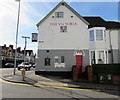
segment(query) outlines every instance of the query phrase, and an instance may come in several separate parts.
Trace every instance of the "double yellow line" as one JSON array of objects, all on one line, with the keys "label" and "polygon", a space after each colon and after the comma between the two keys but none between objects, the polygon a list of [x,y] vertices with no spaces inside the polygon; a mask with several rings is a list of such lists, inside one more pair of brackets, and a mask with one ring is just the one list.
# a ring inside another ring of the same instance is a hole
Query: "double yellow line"
[{"label": "double yellow line", "polygon": [[0,81],[11,84],[14,84],[27,86],[31,86],[44,87],[57,88],[64,89],[73,90],[77,90],[82,91],[80,90],[89,91],[99,91],[101,90],[93,89],[86,89],[72,88],[59,86],[55,86],[41,85],[32,85],[24,83],[17,83],[6,81],[2,79],[0,79]]}]

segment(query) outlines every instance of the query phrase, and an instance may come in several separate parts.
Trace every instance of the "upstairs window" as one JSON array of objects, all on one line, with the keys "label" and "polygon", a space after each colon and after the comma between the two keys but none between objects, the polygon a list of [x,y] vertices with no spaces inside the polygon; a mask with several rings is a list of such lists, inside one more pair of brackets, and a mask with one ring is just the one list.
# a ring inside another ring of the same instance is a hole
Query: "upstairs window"
[{"label": "upstairs window", "polygon": [[55,18],[63,18],[63,12],[55,12]]},{"label": "upstairs window", "polygon": [[67,26],[60,26],[60,32],[67,32]]},{"label": "upstairs window", "polygon": [[93,29],[89,31],[89,35],[90,41],[106,41],[106,34],[104,29]]},{"label": "upstairs window", "polygon": [[103,30],[96,30],[96,41],[103,41]]},{"label": "upstairs window", "polygon": [[90,41],[94,41],[94,30],[91,30],[90,33]]}]

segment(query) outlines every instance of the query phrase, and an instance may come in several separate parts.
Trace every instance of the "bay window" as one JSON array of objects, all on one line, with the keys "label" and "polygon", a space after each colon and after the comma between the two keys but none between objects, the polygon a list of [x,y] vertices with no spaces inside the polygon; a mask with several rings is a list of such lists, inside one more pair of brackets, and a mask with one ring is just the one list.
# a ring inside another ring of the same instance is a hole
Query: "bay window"
[{"label": "bay window", "polygon": [[103,30],[96,30],[96,41],[103,41],[103,37],[104,33],[103,35]]},{"label": "bay window", "polygon": [[104,64],[108,63],[108,51],[106,50],[99,50],[101,51],[97,50],[90,50],[89,54],[90,52],[90,62],[91,66],[93,64]]},{"label": "bay window", "polygon": [[90,41],[94,41],[94,30],[91,30],[90,33]]},{"label": "bay window", "polygon": [[105,29],[103,28],[93,28],[89,30],[89,35],[90,41],[106,41],[106,36]]}]

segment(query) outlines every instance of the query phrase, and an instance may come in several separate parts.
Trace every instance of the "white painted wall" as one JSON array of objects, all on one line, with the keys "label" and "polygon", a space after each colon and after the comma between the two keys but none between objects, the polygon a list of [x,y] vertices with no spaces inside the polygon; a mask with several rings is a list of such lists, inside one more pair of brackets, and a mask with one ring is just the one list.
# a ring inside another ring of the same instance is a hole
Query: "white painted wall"
[{"label": "white painted wall", "polygon": [[111,35],[111,39],[112,49],[118,49],[118,30],[110,30],[112,31],[108,30],[106,31],[107,35],[107,48],[110,49],[110,37]]},{"label": "white painted wall", "polygon": [[[89,39],[88,28],[87,30],[88,25],[87,25],[79,18],[72,12],[67,8],[65,6],[61,6],[54,12],[64,12],[64,18],[53,18],[51,17],[55,15],[55,13],[54,13],[47,18],[39,27],[39,41],[43,41],[43,43],[39,43],[39,49],[77,49],[75,48],[87,49],[89,48],[89,44],[88,43]],[[58,25],[54,26],[56,25],[50,25],[50,23],[71,23],[71,22],[73,23],[77,23],[77,25],[71,25],[67,26],[68,28],[67,27],[67,32],[61,33],[60,30],[60,26]],[[70,17],[73,16],[73,18]]]},{"label": "white painted wall", "polygon": [[[98,49],[98,50],[102,49],[100,50],[106,50],[110,49],[110,39],[111,39],[112,49],[118,49],[119,47],[119,43],[117,42],[120,42],[120,40],[118,40],[120,36],[118,36],[118,32],[119,34],[118,30],[105,30],[104,28],[106,35],[106,39],[103,41],[89,41],[89,48],[90,50],[94,50]],[[94,27],[96,28],[91,28],[91,30],[94,29],[104,29],[101,27]],[[111,38],[110,37],[111,34]]]}]

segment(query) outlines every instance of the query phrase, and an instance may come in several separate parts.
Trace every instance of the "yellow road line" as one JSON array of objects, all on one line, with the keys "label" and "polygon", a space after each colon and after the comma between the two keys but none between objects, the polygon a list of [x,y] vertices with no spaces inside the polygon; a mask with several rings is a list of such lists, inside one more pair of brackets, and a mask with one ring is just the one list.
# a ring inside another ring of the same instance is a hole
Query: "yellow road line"
[{"label": "yellow road line", "polygon": [[[56,86],[52,86],[40,85],[33,85],[36,86],[41,87],[45,87],[58,88],[71,90],[78,90],[91,91],[99,91],[101,90],[93,89],[82,89],[74,88],[64,87]],[[24,83],[18,83],[10,82],[0,79],[0,81],[7,83],[20,85],[31,86],[31,85]]]}]

